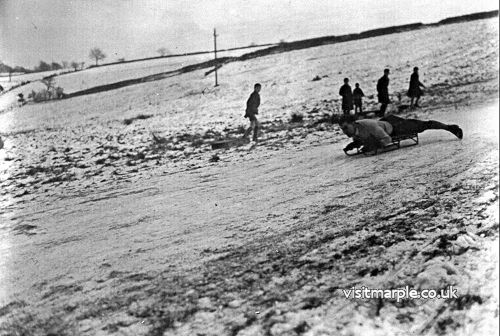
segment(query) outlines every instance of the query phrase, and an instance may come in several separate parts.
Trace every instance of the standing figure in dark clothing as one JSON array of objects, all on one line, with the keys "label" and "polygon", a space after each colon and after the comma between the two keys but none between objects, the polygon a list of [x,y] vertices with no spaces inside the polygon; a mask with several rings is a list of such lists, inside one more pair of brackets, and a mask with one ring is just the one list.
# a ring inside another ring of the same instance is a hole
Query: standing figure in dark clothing
[{"label": "standing figure in dark clothing", "polygon": [[389,78],[388,76],[390,72],[388,68],[384,70],[384,75],[378,80],[377,84],[378,100],[381,105],[379,114],[383,117],[387,108],[387,105],[391,103],[388,92]]},{"label": "standing figure in dark clothing", "polygon": [[244,116],[245,118],[249,118],[250,122],[250,127],[245,131],[244,138],[248,138],[253,129],[253,141],[257,142],[258,130],[260,125],[256,117],[258,113],[258,108],[260,105],[260,97],[259,93],[261,89],[261,84],[258,83],[254,85],[254,90],[251,94],[247,101],[246,106],[246,112]]},{"label": "standing figure in dark clothing", "polygon": [[359,85],[359,83],[357,83],[355,84],[355,88],[353,91],[353,98],[355,109],[355,114],[357,114],[358,112],[358,107],[359,109],[359,113],[361,113],[362,111],[362,97],[364,97],[364,94]]},{"label": "standing figure in dark clothing", "polygon": [[[425,87],[419,80],[418,67],[414,67],[413,72],[410,78],[409,89],[407,93],[408,97],[412,98],[411,99],[410,108],[416,107],[415,108],[419,107],[418,102],[420,98],[423,94],[421,87],[425,88]],[[414,99],[416,99],[416,100],[414,105]]]},{"label": "standing figure in dark clothing", "polygon": [[344,78],[344,85],[342,85],[339,91],[339,95],[343,96],[342,97],[342,110],[344,114],[350,114],[350,112],[353,108],[353,97],[351,88],[349,84],[349,80],[348,78]]}]

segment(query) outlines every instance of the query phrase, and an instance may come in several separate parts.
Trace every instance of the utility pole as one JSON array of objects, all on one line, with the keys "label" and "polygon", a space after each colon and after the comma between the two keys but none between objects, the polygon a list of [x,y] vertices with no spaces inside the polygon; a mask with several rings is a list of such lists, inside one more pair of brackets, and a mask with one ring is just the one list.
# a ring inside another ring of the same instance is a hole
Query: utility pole
[{"label": "utility pole", "polygon": [[217,46],[216,39],[217,37],[216,30],[214,27],[214,46],[215,64],[215,86],[218,86],[218,82],[217,69],[218,66],[217,61]]}]

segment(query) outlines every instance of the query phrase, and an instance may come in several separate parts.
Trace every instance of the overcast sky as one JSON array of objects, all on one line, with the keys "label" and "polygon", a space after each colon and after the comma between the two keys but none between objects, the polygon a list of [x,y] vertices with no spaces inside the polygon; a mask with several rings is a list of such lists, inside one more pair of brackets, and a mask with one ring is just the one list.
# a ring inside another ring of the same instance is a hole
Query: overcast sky
[{"label": "overcast sky", "polygon": [[369,29],[414,22],[431,23],[446,17],[498,9],[497,0],[327,0],[97,0],[0,0],[0,61],[11,66],[18,65],[32,68],[42,60],[49,62],[74,61],[92,63],[88,56],[90,48],[99,47],[107,56],[105,62],[115,61],[119,58],[129,59],[158,56],[156,50],[163,46],[173,53],[208,50],[213,47],[213,28],[217,28],[219,48],[228,48],[246,45],[277,42],[281,40],[289,41],[320,36],[354,33]]}]

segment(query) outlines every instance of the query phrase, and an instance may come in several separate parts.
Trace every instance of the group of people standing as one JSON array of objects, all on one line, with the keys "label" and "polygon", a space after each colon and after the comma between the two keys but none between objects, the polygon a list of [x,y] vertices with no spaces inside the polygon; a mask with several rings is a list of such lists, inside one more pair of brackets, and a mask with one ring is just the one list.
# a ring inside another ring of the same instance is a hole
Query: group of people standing
[{"label": "group of people standing", "polygon": [[355,84],[355,88],[352,92],[349,82],[349,78],[344,78],[344,85],[340,88],[339,95],[343,96],[342,103],[342,109],[345,114],[350,114],[350,112],[353,108],[354,104],[355,114],[362,112],[362,97],[364,97],[364,94],[358,83]]},{"label": "group of people standing", "polygon": [[[353,109],[356,115],[363,112],[362,99],[365,95],[360,87],[359,83],[355,83],[355,89],[351,90],[349,83],[349,79],[345,77],[344,84],[340,89],[339,93],[342,97],[342,108],[344,115],[349,115]],[[257,119],[259,104],[260,106],[260,97],[259,93],[261,89],[261,84],[257,83],[254,86],[254,90],[251,94],[246,103],[246,109],[244,117],[249,119],[250,124],[243,137],[248,138],[253,132],[253,141],[257,141],[260,125]],[[387,107],[391,102],[389,96],[389,78],[390,70],[385,68],[384,75],[377,81],[377,86],[378,100],[381,105],[378,115],[384,117]],[[419,80],[418,67],[414,67],[413,72],[410,78],[410,84],[407,94],[411,99],[411,103],[410,108],[419,107],[418,102],[423,93],[421,87],[425,87]]]},{"label": "group of people standing", "polygon": [[[350,114],[353,109],[355,114],[362,113],[362,98],[364,94],[357,82],[355,85],[355,89],[351,91],[351,87],[349,84],[349,79],[345,77],[344,82],[339,91],[339,95],[342,96],[342,110],[344,114]],[[384,69],[384,74],[377,82],[377,87],[378,101],[381,105],[378,115],[384,117],[388,104],[392,103],[389,97],[389,92],[388,88],[389,84],[389,79],[390,69]],[[410,108],[419,107],[418,103],[420,98],[423,94],[422,88],[426,88],[419,80],[418,67],[414,67],[410,80],[409,88],[407,94],[411,99]]]}]

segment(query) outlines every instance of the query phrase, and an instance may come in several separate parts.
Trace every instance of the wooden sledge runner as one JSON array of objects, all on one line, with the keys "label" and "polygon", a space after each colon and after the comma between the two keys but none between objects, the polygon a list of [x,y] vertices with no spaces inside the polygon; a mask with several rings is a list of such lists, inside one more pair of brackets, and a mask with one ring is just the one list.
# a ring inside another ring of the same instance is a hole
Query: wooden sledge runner
[{"label": "wooden sledge runner", "polygon": [[356,149],[356,152],[350,152],[344,151],[346,155],[351,156],[362,154],[369,156],[372,155],[377,155],[377,154],[394,150],[401,148],[401,142],[407,140],[411,140],[410,144],[403,147],[407,147],[415,145],[419,144],[419,140],[418,133],[412,133],[410,134],[397,135],[391,136],[393,142],[388,146],[382,149],[378,148],[373,151],[368,152],[364,152],[359,148]]}]

